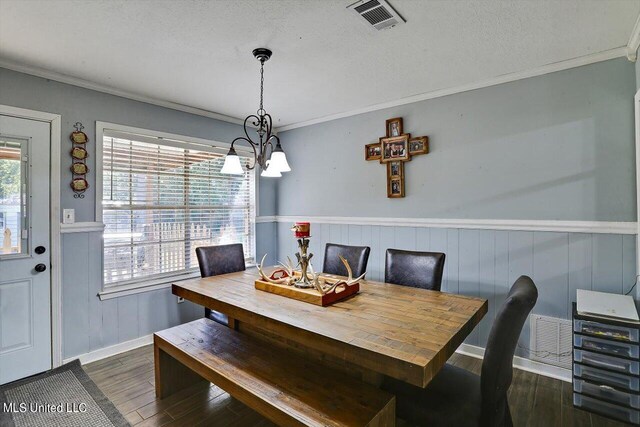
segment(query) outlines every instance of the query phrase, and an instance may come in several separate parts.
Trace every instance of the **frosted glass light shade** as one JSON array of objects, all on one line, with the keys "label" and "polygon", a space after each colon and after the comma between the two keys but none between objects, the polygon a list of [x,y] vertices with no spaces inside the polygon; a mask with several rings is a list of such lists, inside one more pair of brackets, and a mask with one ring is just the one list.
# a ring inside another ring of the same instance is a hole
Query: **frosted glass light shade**
[{"label": "frosted glass light shade", "polygon": [[261,174],[262,177],[280,177],[282,176],[279,170],[272,166],[272,160],[268,160],[266,163],[267,165],[266,169],[263,170]]},{"label": "frosted glass light shade", "polygon": [[271,167],[272,167],[281,172],[287,172],[292,171],[288,163],[286,158],[286,154],[282,151],[274,151],[270,157]]},{"label": "frosted glass light shade", "polygon": [[221,174],[229,174],[240,175],[245,174],[241,167],[240,160],[238,156],[233,148],[231,148],[225,159],[225,162],[221,170]]}]

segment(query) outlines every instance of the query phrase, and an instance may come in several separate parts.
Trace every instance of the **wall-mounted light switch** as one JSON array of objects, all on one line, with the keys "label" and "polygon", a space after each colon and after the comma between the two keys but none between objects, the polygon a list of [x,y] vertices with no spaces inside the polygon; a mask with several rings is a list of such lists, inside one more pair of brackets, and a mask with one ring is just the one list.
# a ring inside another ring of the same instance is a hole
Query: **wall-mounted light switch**
[{"label": "wall-mounted light switch", "polygon": [[63,223],[66,224],[71,224],[75,222],[75,210],[73,209],[64,209],[63,212]]}]

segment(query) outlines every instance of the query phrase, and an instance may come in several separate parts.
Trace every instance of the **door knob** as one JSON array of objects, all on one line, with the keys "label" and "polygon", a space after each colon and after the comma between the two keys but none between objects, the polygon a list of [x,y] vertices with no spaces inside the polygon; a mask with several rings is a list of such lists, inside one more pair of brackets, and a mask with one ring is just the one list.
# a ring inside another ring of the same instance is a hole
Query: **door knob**
[{"label": "door knob", "polygon": [[45,264],[41,263],[35,266],[35,271],[40,273],[46,271],[47,268]]},{"label": "door knob", "polygon": [[37,246],[35,249],[35,253],[41,255],[39,254],[44,254],[46,252],[46,248],[43,246]]}]

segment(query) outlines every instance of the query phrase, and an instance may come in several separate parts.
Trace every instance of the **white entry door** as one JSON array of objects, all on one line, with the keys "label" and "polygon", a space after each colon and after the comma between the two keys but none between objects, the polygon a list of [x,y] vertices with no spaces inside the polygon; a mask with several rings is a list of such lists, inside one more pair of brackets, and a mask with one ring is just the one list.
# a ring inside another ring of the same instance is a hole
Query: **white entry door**
[{"label": "white entry door", "polygon": [[0,385],[5,383],[47,370],[52,367],[51,347],[50,280],[50,226],[49,222],[50,144],[50,123],[0,115]]}]

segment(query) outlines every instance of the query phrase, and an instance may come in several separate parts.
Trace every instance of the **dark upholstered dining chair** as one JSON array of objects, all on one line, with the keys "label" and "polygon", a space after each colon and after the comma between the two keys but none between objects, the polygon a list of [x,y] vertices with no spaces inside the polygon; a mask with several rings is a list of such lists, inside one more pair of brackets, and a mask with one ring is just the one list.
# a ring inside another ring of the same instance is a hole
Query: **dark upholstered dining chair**
[{"label": "dark upholstered dining chair", "polygon": [[397,396],[397,415],[408,421],[419,425],[440,426],[474,426],[509,427],[513,425],[507,399],[507,393],[512,380],[512,363],[515,350],[524,322],[537,301],[538,291],[532,280],[526,276],[521,276],[513,285],[497,314],[491,329],[486,348],[480,376],[447,363],[424,389],[391,379],[386,379],[383,387]]},{"label": "dark upholstered dining chair", "polygon": [[[246,270],[243,245],[239,243],[237,244],[232,244],[215,246],[201,247],[196,248],[196,253],[202,278]],[[205,307],[205,317],[224,325],[228,325],[228,317],[224,314]]]},{"label": "dark upholstered dining chair", "polygon": [[442,280],[445,261],[445,254],[434,252],[423,252],[409,251],[394,249],[387,249],[386,253],[385,268],[385,282],[388,283],[431,290],[440,291]]},{"label": "dark upholstered dining chair", "polygon": [[358,277],[366,272],[370,251],[370,247],[366,246],[351,246],[327,243],[325,249],[323,268],[324,273],[344,276],[348,275],[346,268],[338,256],[344,257],[348,262],[352,270],[353,278]]}]

